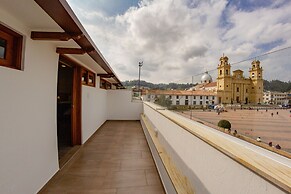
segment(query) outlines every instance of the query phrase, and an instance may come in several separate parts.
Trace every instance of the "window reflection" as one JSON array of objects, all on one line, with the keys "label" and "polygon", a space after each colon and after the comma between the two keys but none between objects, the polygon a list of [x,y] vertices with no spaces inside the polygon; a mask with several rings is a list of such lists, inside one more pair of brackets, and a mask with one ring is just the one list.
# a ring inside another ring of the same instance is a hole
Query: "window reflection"
[{"label": "window reflection", "polygon": [[5,59],[6,44],[6,40],[0,38],[0,57],[1,59]]}]

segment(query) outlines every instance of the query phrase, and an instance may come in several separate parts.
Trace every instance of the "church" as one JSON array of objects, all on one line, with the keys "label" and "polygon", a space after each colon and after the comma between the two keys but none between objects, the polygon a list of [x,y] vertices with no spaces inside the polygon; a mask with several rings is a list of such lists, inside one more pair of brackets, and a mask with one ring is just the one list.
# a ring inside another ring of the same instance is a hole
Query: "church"
[{"label": "church", "polygon": [[263,77],[262,73],[263,69],[260,65],[260,60],[254,60],[251,64],[249,71],[249,77],[245,78],[242,70],[234,70],[231,76],[231,66],[229,62],[227,56],[222,56],[220,59],[220,63],[217,68],[218,72],[217,83],[217,95],[219,104],[238,104],[236,103],[243,104],[259,104],[263,102]]}]

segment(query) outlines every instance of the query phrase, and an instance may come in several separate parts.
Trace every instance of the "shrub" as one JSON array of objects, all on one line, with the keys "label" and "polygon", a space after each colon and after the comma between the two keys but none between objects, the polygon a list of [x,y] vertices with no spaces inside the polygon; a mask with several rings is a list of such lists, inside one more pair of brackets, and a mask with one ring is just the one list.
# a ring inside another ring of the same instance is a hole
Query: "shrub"
[{"label": "shrub", "polygon": [[164,95],[160,95],[162,96],[157,97],[155,101],[155,103],[161,106],[169,108],[171,106],[172,102],[169,98]]},{"label": "shrub", "polygon": [[218,127],[221,127],[227,129],[231,129],[231,123],[227,120],[220,120],[218,123]]}]

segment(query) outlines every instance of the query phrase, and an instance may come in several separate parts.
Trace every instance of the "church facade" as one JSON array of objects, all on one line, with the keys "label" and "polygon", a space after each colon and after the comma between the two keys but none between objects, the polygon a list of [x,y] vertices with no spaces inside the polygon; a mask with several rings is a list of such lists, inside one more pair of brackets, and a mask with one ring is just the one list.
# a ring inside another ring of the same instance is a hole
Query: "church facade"
[{"label": "church facade", "polygon": [[217,91],[218,103],[227,104],[258,104],[263,103],[263,76],[262,74],[263,70],[260,65],[260,61],[255,60],[251,63],[251,67],[249,70],[249,77],[245,78],[242,70],[235,70],[231,75],[231,66],[228,61],[228,57],[223,55],[220,59],[220,63],[217,68],[218,72],[217,83]]}]

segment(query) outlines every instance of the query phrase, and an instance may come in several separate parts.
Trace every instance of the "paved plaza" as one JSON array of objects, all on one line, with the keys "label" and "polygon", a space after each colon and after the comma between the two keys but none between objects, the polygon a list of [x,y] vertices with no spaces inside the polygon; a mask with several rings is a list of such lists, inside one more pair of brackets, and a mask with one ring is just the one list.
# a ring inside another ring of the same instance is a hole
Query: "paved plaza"
[{"label": "paved plaza", "polygon": [[[275,145],[278,144],[283,148],[281,149],[291,153],[291,118],[290,109],[271,109],[267,111],[265,110],[250,110],[230,109],[226,111],[228,112],[223,112],[218,115],[215,111],[192,110],[192,119],[197,120],[211,126],[216,126],[220,119],[225,119],[230,121],[232,125],[232,130],[237,130],[238,134],[244,135],[255,139],[260,136],[262,141],[266,143],[271,142]],[[190,117],[191,111],[183,111],[181,114],[185,116]]]}]

